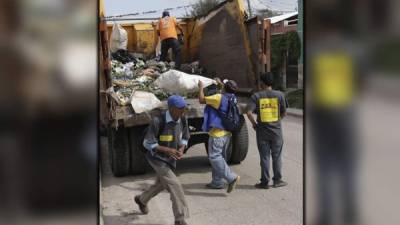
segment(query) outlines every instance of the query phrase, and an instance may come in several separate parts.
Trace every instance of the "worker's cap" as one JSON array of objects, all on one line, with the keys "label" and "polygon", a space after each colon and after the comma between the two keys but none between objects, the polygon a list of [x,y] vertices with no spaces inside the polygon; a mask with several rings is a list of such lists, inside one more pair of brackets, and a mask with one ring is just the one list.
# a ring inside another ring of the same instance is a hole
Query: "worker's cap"
[{"label": "worker's cap", "polygon": [[178,95],[173,95],[168,98],[168,106],[171,107],[175,107],[181,109],[186,107],[186,102],[182,96]]},{"label": "worker's cap", "polygon": [[233,93],[237,91],[238,87],[237,83],[233,80],[229,80],[225,79],[223,82],[225,87],[225,89],[228,93],[229,92]]}]

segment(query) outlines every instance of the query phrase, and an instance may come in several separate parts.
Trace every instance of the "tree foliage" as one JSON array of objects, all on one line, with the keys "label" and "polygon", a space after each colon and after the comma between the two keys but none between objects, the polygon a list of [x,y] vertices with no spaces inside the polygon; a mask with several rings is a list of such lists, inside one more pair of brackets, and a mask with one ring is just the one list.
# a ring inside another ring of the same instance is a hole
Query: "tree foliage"
[{"label": "tree foliage", "polygon": [[258,16],[262,18],[267,18],[279,15],[277,12],[267,9],[261,9],[263,10],[258,10],[257,13]]},{"label": "tree foliage", "polygon": [[277,71],[282,65],[284,57],[287,52],[289,53],[289,59],[287,60],[296,60],[298,59],[300,55],[301,47],[300,39],[297,32],[296,31],[292,31],[284,34],[272,36],[271,41],[271,68],[273,71]]},{"label": "tree foliage", "polygon": [[186,17],[193,17],[205,15],[212,9],[222,2],[222,0],[199,0],[192,6],[192,10],[188,13],[187,12]]},{"label": "tree foliage", "polygon": [[281,75],[281,70],[284,62],[284,58],[287,54],[287,62],[292,61],[297,61],[300,56],[301,46],[300,39],[297,32],[292,31],[284,34],[277,35],[271,36],[271,70],[275,75],[274,84],[273,86],[275,89],[284,90],[282,86],[283,82]]}]

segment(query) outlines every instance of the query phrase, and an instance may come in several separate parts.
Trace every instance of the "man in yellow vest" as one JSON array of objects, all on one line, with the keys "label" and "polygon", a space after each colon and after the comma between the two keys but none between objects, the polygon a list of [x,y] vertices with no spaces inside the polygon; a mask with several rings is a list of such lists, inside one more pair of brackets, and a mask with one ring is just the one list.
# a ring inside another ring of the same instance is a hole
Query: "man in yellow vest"
[{"label": "man in yellow vest", "polygon": [[[273,187],[282,187],[288,184],[282,180],[282,156],[283,138],[281,121],[286,114],[286,109],[288,105],[284,95],[282,92],[272,89],[273,81],[273,75],[270,71],[261,75],[262,87],[263,90],[252,95],[247,107],[247,115],[254,128],[256,131],[257,144],[260,156],[261,174],[260,182],[255,185],[256,188],[267,189],[271,186],[269,185],[270,179],[270,159],[272,156],[273,179]],[[257,122],[253,116],[253,112],[257,114]]]},{"label": "man in yellow vest", "polygon": [[158,35],[160,36],[161,44],[161,54],[160,61],[166,61],[167,54],[169,49],[172,48],[173,54],[174,52],[175,62],[175,69],[179,69],[181,65],[181,55],[180,44],[178,40],[178,36],[176,28],[178,28],[179,29],[181,34],[183,34],[183,30],[182,29],[178,23],[175,17],[171,17],[168,11],[164,11],[161,18],[158,23],[157,29],[158,31]]}]

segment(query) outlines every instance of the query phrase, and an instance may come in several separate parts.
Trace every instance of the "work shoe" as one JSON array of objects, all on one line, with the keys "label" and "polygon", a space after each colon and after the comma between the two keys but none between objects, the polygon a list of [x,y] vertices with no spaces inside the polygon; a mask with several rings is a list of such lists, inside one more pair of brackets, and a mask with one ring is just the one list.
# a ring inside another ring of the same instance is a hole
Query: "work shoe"
[{"label": "work shoe", "polygon": [[140,210],[143,214],[147,214],[149,213],[149,209],[148,209],[147,205],[144,204],[140,201],[139,196],[135,196],[134,201],[135,199],[136,204],[138,205]]},{"label": "work shoe", "polygon": [[255,183],[255,188],[262,189],[269,189],[270,186],[267,184],[261,183],[257,183],[256,185]]},{"label": "work shoe", "polygon": [[231,193],[235,188],[237,184],[238,184],[240,180],[240,176],[237,176],[233,182],[232,180],[231,184],[230,182],[227,189],[227,193]]},{"label": "work shoe", "polygon": [[175,221],[175,225],[189,225],[184,221]]},{"label": "work shoe", "polygon": [[288,185],[288,183],[284,181],[280,180],[278,181],[274,181],[273,187],[275,188],[280,187],[282,187]]},{"label": "work shoe", "polygon": [[218,187],[218,186],[213,185],[212,183],[209,183],[205,185],[207,187],[205,188],[214,189],[222,189],[225,187],[223,185]]}]

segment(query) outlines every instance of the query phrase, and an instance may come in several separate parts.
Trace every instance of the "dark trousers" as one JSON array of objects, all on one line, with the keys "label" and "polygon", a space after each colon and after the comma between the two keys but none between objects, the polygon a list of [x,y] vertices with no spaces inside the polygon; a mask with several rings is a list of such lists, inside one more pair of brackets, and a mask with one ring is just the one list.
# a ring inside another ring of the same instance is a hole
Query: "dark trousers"
[{"label": "dark trousers", "polygon": [[175,60],[175,68],[178,69],[180,68],[181,64],[181,54],[180,45],[177,39],[173,38],[169,38],[164,40],[161,42],[161,55],[160,60],[162,61],[166,61],[167,54],[169,49],[172,48]]},{"label": "dark trousers", "polygon": [[282,175],[281,171],[282,165],[282,160],[281,156],[283,144],[283,139],[281,138],[274,140],[269,140],[262,136],[264,135],[257,135],[257,143],[260,156],[261,176],[260,182],[264,184],[268,184],[270,179],[269,166],[270,168],[270,158],[272,155],[272,164],[274,176],[273,179],[274,181],[278,181],[282,179]]},{"label": "dark trousers", "polygon": [[[312,110],[310,112],[312,116],[311,127],[313,130],[312,144],[317,174],[318,213],[319,217],[317,223],[327,225],[334,224],[333,220],[341,220],[348,224],[356,224],[358,218],[357,205],[356,206],[357,198],[357,160],[358,152],[354,134],[355,130],[354,118],[351,111],[341,111],[331,112]],[[339,217],[334,213],[335,201],[339,201],[343,214]],[[335,190],[335,185],[339,185],[339,190]]]}]

